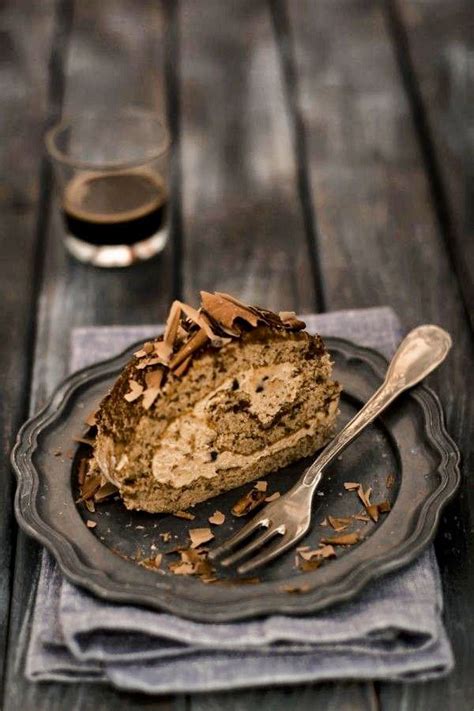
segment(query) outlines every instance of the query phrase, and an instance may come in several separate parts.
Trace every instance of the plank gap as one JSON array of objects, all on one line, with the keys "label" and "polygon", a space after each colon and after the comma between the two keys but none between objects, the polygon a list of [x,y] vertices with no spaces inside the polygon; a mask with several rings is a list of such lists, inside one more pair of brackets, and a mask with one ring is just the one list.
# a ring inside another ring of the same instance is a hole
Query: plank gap
[{"label": "plank gap", "polygon": [[326,305],[323,286],[322,271],[319,256],[319,232],[316,214],[311,195],[311,190],[307,160],[308,156],[304,124],[299,107],[298,90],[298,79],[294,54],[294,46],[288,14],[284,0],[269,0],[270,14],[282,73],[284,93],[288,108],[290,127],[295,156],[297,190],[301,204],[302,217],[311,271],[313,276],[315,296],[315,311],[320,312],[326,311]]},{"label": "plank gap", "polygon": [[[58,120],[61,114],[65,86],[64,65],[72,26],[73,16],[72,4],[67,0],[58,0],[55,7],[54,28],[48,70],[48,85],[47,96],[48,112],[44,125],[44,131]],[[39,171],[39,193],[36,214],[34,235],[35,247],[33,254],[33,280],[30,304],[30,313],[36,314],[44,276],[45,248],[49,222],[53,177],[52,168],[43,150]],[[34,362],[35,346],[37,334],[37,318],[31,318],[26,341],[25,355],[26,365],[26,381],[20,409],[22,422],[27,418],[29,410]],[[18,529],[16,521],[12,516],[12,536],[10,569],[13,573],[10,578],[9,600],[6,618],[6,628],[5,649],[9,650],[10,644],[11,602],[14,588],[17,555]],[[9,656],[5,654],[2,664],[2,679],[6,679],[6,673]],[[6,686],[1,691],[1,697],[5,701]]]},{"label": "plank gap", "polygon": [[163,14],[165,27],[164,36],[164,67],[167,120],[172,142],[172,156],[170,170],[171,199],[169,221],[169,238],[172,243],[172,268],[173,272],[172,287],[174,299],[183,300],[183,272],[182,267],[184,251],[183,238],[182,203],[182,172],[180,138],[181,123],[179,81],[180,51],[179,21],[180,5],[179,0],[162,0]]},{"label": "plank gap", "polygon": [[465,268],[460,257],[456,254],[454,228],[445,185],[425,104],[419,84],[406,29],[397,4],[397,0],[385,0],[382,6],[388,34],[393,46],[395,58],[412,117],[416,139],[419,145],[422,162],[426,174],[429,191],[433,205],[433,209],[446,249],[447,254],[456,275],[467,320],[474,331],[474,296],[469,289],[469,279],[465,278]]}]

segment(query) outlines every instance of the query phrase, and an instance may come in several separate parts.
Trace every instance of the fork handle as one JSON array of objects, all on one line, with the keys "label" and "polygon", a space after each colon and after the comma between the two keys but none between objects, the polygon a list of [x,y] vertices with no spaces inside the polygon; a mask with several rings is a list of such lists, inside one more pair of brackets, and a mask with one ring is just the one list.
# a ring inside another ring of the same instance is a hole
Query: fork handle
[{"label": "fork handle", "polygon": [[404,339],[390,362],[384,382],[355,416],[331,441],[304,474],[300,485],[316,489],[321,479],[324,467],[342,450],[395,399],[404,391],[416,385],[444,361],[452,345],[451,337],[446,331],[434,325],[423,325],[411,331]]}]

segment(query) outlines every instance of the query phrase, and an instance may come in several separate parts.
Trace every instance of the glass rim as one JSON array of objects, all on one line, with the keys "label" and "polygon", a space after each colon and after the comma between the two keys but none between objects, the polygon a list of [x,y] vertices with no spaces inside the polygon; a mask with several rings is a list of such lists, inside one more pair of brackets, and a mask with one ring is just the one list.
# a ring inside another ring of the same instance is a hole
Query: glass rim
[{"label": "glass rim", "polygon": [[[135,107],[108,112],[104,110],[93,110],[64,116],[45,132],[44,140],[49,156],[59,163],[75,168],[99,172],[106,170],[112,171],[132,168],[150,164],[164,155],[171,148],[171,139],[168,129],[157,113],[147,109]],[[58,148],[55,141],[58,135],[69,126],[80,120],[108,118],[108,120],[127,116],[153,119],[163,132],[163,138],[158,149],[153,153],[137,159],[119,162],[105,162],[98,164],[88,160],[83,160],[71,157],[65,152]]]}]

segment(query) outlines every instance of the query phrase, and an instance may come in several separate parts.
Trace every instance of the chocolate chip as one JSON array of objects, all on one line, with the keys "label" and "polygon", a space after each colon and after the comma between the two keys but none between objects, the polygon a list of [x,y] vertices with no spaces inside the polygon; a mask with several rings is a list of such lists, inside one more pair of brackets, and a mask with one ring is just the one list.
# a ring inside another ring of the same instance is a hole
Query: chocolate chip
[{"label": "chocolate chip", "polygon": [[230,388],[234,391],[239,389],[239,381],[235,378],[234,377],[232,384],[232,388]]},{"label": "chocolate chip", "polygon": [[255,392],[258,393],[263,392],[264,388],[261,384],[257,386]]},{"label": "chocolate chip", "polygon": [[214,450],[213,449],[210,453],[211,461],[216,461],[216,460],[218,456],[218,452]]}]

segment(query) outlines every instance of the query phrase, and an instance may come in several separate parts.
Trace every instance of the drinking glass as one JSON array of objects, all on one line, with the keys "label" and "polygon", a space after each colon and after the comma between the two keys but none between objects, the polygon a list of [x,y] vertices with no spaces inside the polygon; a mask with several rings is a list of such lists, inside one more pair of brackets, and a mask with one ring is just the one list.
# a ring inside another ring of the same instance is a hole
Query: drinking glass
[{"label": "drinking glass", "polygon": [[157,115],[145,109],[129,108],[116,112],[90,112],[64,119],[47,132],[45,139],[48,152],[53,162],[65,229],[65,246],[72,255],[80,261],[100,267],[123,267],[153,257],[163,250],[168,238],[169,165],[170,141],[167,129]]}]

